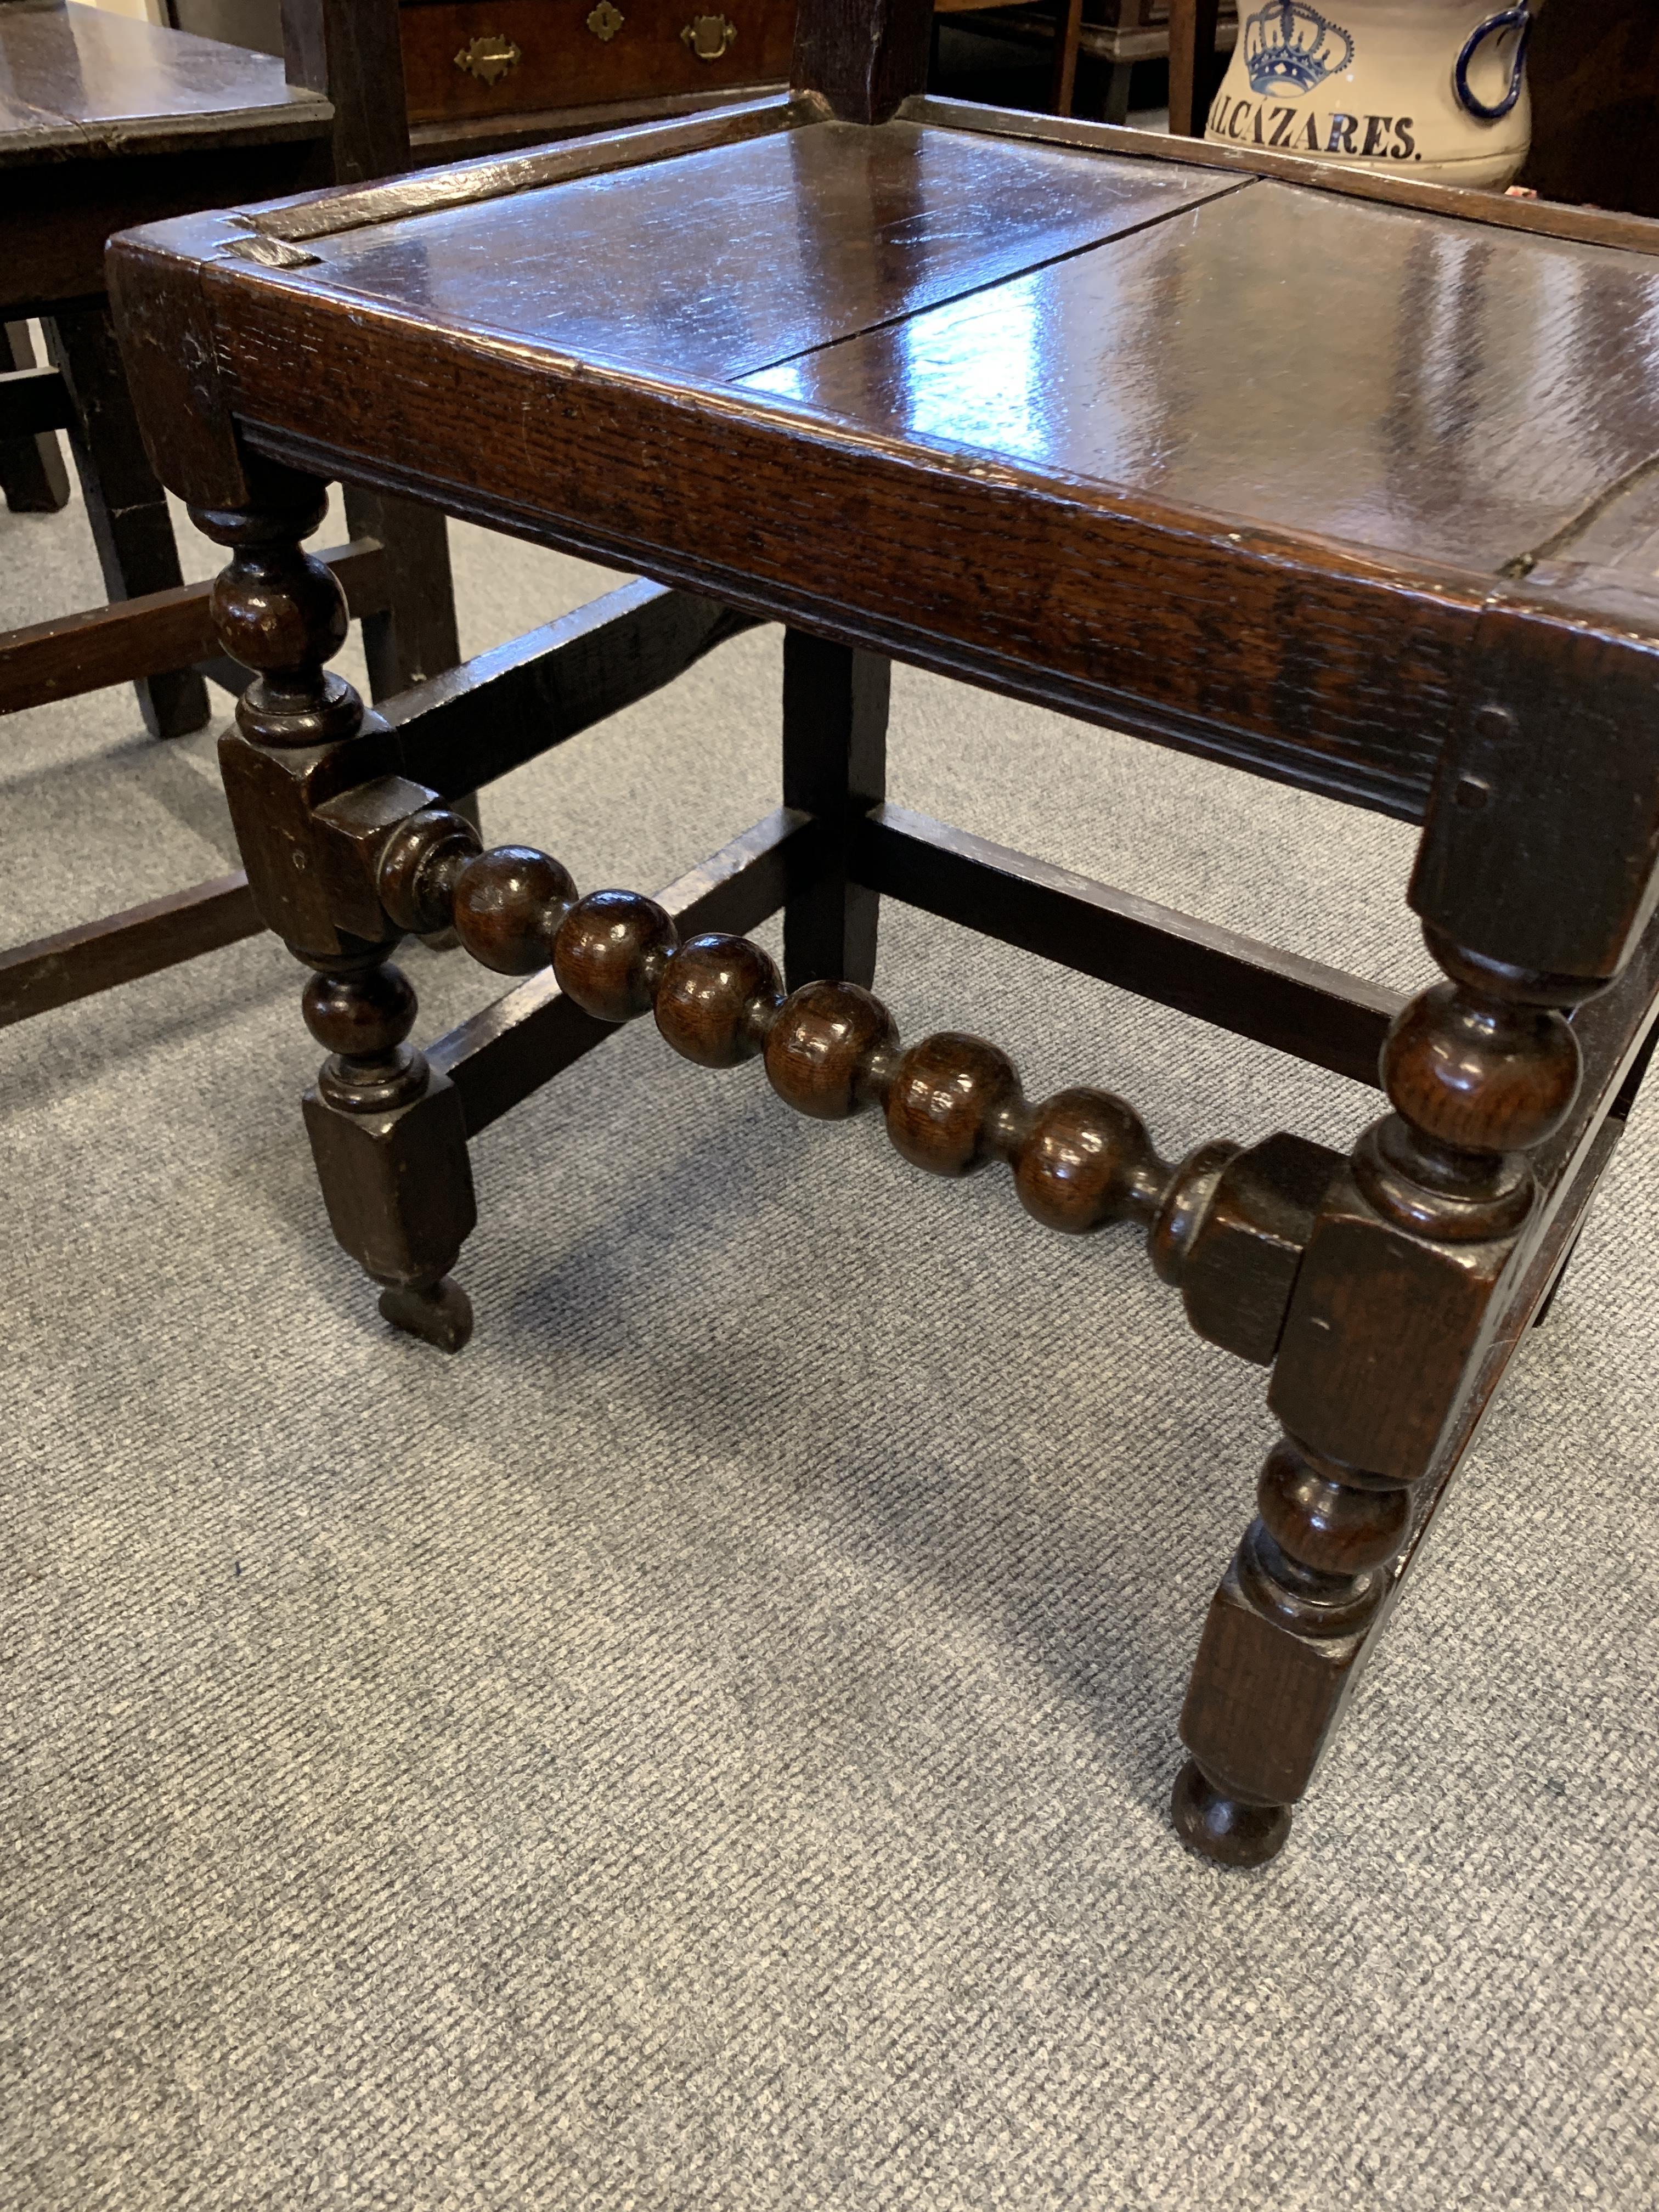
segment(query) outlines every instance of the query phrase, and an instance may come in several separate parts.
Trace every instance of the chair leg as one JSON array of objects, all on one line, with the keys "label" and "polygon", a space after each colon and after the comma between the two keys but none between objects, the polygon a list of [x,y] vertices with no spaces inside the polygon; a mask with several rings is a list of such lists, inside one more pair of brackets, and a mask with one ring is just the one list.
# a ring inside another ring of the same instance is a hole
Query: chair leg
[{"label": "chair leg", "polygon": [[338,1242],[381,1287],[385,1318],[447,1351],[459,1350],[471,1330],[471,1304],[447,1274],[476,1219],[464,1114],[456,1091],[407,1042],[417,1012],[415,991],[390,959],[402,933],[380,903],[374,860],[406,787],[390,777],[389,817],[359,812],[349,829],[319,816],[331,791],[332,756],[358,736],[364,715],[356,691],[324,665],[344,639],[348,614],[337,579],[301,548],[326,511],[325,486],[284,470],[263,486],[266,504],[238,511],[192,509],[204,532],[234,550],[215,593],[223,648],[257,673],[236,707],[236,726],[219,744],[226,793],[259,916],[313,972],[303,994],[305,1022],[329,1056],[302,1103],[331,1224]]},{"label": "chair leg", "polygon": [[815,814],[830,824],[839,848],[823,874],[786,902],[784,927],[786,981],[790,990],[820,978],[853,981],[868,988],[875,975],[878,895],[850,879],[844,860],[845,840],[857,817],[884,798],[886,735],[890,692],[890,664],[884,657],[822,640],[791,629],[785,632],[783,706],[783,804]]},{"label": "chair leg", "polygon": [[1276,1853],[1382,1622],[1430,1477],[1455,1456],[1455,1418],[1505,1316],[1487,1309],[1516,1298],[1517,1251],[1538,1195],[1526,1154],[1563,1124],[1578,1087],[1580,1048],[1560,1009],[1600,988],[1476,958],[1430,933],[1431,947],[1451,980],[1415,999],[1391,1029],[1382,1066],[1393,1114],[1365,1132],[1322,1206],[1304,1256],[1273,1372],[1269,1401],[1285,1428],[1259,1479],[1257,1511],[1211,1605],[1181,1720],[1190,1758],[1176,1781],[1172,1812],[1178,1832],[1191,1848],[1223,1865],[1258,1865]]},{"label": "chair leg", "polygon": [[[26,437],[0,440],[0,485],[8,509],[14,513],[54,513],[63,510],[69,500],[69,481],[57,432],[45,432]],[[16,322],[0,325],[0,372],[32,368],[36,365],[27,324]]]},{"label": "chair leg", "polygon": [[446,519],[439,508],[349,484],[343,495],[348,529],[352,538],[374,537],[384,546],[388,577],[387,605],[383,611],[365,617],[361,627],[372,696],[377,702],[459,664],[460,658]]},{"label": "chair leg", "polygon": [[[183,581],[164,490],[152,471],[143,448],[106,301],[100,299],[60,309],[44,323],[49,354],[69,386],[76,420],[70,436],[106,591],[112,603],[176,586]],[[210,717],[206,683],[192,667],[139,679],[135,687],[145,725],[154,736],[170,738],[199,728]]]}]

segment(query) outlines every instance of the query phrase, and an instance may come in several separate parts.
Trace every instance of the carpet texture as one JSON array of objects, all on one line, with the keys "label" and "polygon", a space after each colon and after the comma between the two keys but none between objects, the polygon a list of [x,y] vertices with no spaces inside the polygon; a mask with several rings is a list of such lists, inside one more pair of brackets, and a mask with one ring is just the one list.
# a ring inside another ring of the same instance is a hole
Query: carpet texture
[{"label": "carpet texture", "polygon": [[[462,1261],[479,1327],[455,1361],[391,1333],[325,1225],[296,1107],[317,1056],[298,1019],[299,970],[263,939],[0,1035],[5,1175],[4,2087],[0,2202],[20,2208],[928,2208],[1649,2207],[1659,2193],[1655,2002],[1659,1113],[1640,1108],[1550,1324],[1528,1341],[1281,1859],[1260,1875],[1224,1875],[1182,1855],[1165,1821],[1185,1669],[1272,1432],[1261,1373],[1194,1340],[1125,1231],[1079,1245],[1038,1232],[999,1172],[951,1188],[908,1170],[872,1127],[801,1123],[747,1070],[708,1075],[635,1026],[488,1133],[474,1148],[482,1222]],[[1403,828],[903,671],[896,676],[893,793],[966,827],[1397,985],[1429,974],[1401,899],[1413,840]],[[1033,1090],[1103,1081],[1135,1102],[1164,1149],[1286,1126],[1345,1145],[1375,1110],[1372,1094],[890,906],[881,982],[907,1033],[967,1025],[1012,1050]],[[584,884],[661,884],[774,803],[780,648],[775,630],[734,641],[672,690],[489,791],[486,830],[558,852]],[[220,872],[234,860],[207,735],[157,746],[115,690],[7,724],[0,906],[10,942]],[[475,651],[592,596],[611,580],[577,564],[456,527],[464,644]],[[19,622],[101,598],[81,514],[0,520],[0,621]],[[465,959],[410,953],[428,1037],[492,994]]]}]

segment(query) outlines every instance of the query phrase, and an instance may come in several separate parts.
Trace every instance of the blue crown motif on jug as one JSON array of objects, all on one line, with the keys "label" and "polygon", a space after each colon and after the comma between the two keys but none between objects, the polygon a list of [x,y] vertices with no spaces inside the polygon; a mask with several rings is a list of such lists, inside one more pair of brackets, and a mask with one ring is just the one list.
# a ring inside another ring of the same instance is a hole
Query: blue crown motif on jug
[{"label": "blue crown motif on jug", "polygon": [[1244,64],[1251,88],[1259,94],[1306,92],[1332,75],[1346,69],[1354,58],[1354,40],[1342,27],[1329,21],[1301,0],[1271,0],[1245,23]]}]

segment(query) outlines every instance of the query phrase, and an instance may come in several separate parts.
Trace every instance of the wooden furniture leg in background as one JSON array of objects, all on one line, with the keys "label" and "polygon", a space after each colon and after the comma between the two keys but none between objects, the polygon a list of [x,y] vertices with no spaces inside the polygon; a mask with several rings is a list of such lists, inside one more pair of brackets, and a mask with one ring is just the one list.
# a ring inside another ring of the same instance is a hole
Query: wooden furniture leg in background
[{"label": "wooden furniture leg in background", "polygon": [[1170,0],[1169,32],[1170,129],[1172,134],[1202,138],[1211,98],[1220,0]]},{"label": "wooden furniture leg in background", "polygon": [[1073,111],[1076,72],[1081,31],[1083,0],[1064,0],[1063,9],[1057,17],[1053,77],[1051,83],[1051,108],[1057,116],[1070,116]]},{"label": "wooden furniture leg in background", "polygon": [[[112,604],[176,587],[183,580],[164,492],[145,454],[106,301],[102,298],[56,309],[44,325],[50,356],[70,390],[74,416],[70,434],[106,592]],[[192,667],[139,678],[135,687],[146,726],[153,736],[172,738],[198,728],[210,718],[206,683]]]},{"label": "wooden furniture leg in background", "polygon": [[383,550],[385,605],[381,611],[364,617],[362,639],[372,696],[377,702],[459,664],[460,656],[446,518],[436,507],[349,484],[343,490],[344,512],[351,539],[377,539]]},{"label": "wooden furniture leg in background", "polygon": [[788,629],[785,633],[783,710],[783,804],[819,817],[841,843],[840,860],[808,887],[792,893],[785,909],[785,971],[789,988],[823,977],[870,987],[875,974],[879,896],[851,878],[847,866],[848,840],[857,822],[885,797],[885,749],[890,688],[890,663],[884,658]]},{"label": "wooden furniture leg in background", "polygon": [[[70,495],[68,477],[56,431],[49,430],[16,437],[0,435],[0,489],[8,508],[14,513],[56,513],[64,508]],[[29,370],[36,366],[33,345],[25,322],[0,324],[0,374]]]}]

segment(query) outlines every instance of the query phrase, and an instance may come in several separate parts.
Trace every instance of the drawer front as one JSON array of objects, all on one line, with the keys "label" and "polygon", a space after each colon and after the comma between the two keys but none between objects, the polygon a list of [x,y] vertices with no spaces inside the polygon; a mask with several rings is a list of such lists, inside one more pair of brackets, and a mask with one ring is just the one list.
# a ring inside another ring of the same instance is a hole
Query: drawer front
[{"label": "drawer front", "polygon": [[793,0],[404,0],[400,17],[410,122],[494,114],[514,114],[784,80],[788,76],[794,15]]}]

